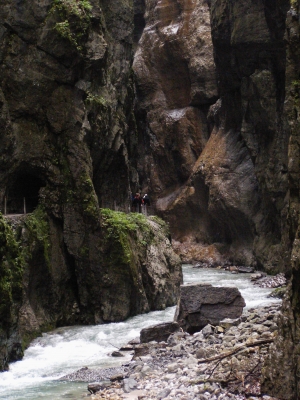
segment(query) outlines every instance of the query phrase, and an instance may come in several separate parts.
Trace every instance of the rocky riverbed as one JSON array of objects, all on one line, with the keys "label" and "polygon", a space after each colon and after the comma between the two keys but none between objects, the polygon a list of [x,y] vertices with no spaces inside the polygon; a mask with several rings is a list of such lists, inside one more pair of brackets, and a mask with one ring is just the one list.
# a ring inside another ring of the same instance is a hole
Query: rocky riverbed
[{"label": "rocky riverbed", "polygon": [[109,399],[113,400],[126,399],[136,400],[143,399],[189,400],[198,399],[204,400],[253,399],[275,400],[275,398],[262,394],[260,388],[261,369],[264,360],[277,333],[277,321],[280,310],[280,304],[247,310],[236,320],[224,320],[217,326],[208,325],[199,332],[191,335],[185,332],[177,332],[169,336],[166,342],[153,342],[141,344],[137,340],[120,349],[120,353],[127,351],[133,351],[133,356],[131,361],[119,368],[112,368],[105,370],[92,370],[85,367],[76,373],[63,378],[67,380],[79,380],[89,382],[88,387],[91,393],[87,396],[92,400]]}]

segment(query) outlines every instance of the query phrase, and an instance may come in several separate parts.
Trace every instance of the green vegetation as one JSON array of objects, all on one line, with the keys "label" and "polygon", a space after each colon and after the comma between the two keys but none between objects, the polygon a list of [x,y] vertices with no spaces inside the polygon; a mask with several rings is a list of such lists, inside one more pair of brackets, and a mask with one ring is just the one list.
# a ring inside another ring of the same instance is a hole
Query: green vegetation
[{"label": "green vegetation", "polygon": [[1,292],[0,301],[0,316],[1,326],[5,327],[11,322],[13,302],[20,301],[22,296],[22,276],[24,268],[26,264],[20,243],[16,239],[14,233],[0,212],[0,294]]},{"label": "green vegetation", "polygon": [[282,287],[276,288],[270,293],[269,297],[278,298],[284,299],[283,298],[285,294],[286,294],[287,290],[286,286]]},{"label": "green vegetation", "polygon": [[1,295],[0,302],[0,320],[4,318],[3,312],[7,314],[6,317],[9,317],[10,309],[13,302],[21,300],[22,292],[22,277],[23,271],[28,261],[32,256],[32,243],[39,243],[43,246],[45,261],[50,265],[49,254],[49,249],[50,245],[49,236],[49,226],[46,218],[46,214],[44,210],[38,207],[33,213],[28,215],[24,222],[28,236],[26,246],[21,244],[16,238],[16,236],[11,227],[6,221],[0,213],[0,291]]},{"label": "green vegetation", "polygon": [[79,42],[86,36],[90,26],[90,19],[92,6],[88,0],[54,0],[53,5],[50,12],[58,14],[58,15],[61,20],[62,21],[55,24],[54,28],[61,36],[69,41],[78,51],[82,51],[82,47]]},{"label": "green vegetation", "polygon": [[121,253],[119,248],[116,254],[120,261],[127,264],[132,262],[133,256],[131,249],[131,238],[136,239],[138,244],[144,247],[152,241],[153,235],[146,217],[144,215],[137,213],[132,213],[128,214],[121,212],[113,211],[109,209],[101,209],[102,226],[105,230],[105,239],[107,243],[114,243],[115,248],[121,247]]},{"label": "green vegetation", "polygon": [[153,221],[159,225],[160,227],[164,232],[166,236],[168,236],[170,235],[169,228],[168,224],[163,220],[157,216],[150,216],[149,219]]},{"label": "green vegetation", "polygon": [[82,201],[84,215],[85,215],[94,219],[97,220],[99,219],[99,211],[98,200],[96,195],[94,191],[94,188],[93,183],[90,177],[86,174],[82,174],[80,178],[80,186],[79,191],[78,193],[80,197],[79,201]]},{"label": "green vegetation", "polygon": [[85,100],[86,104],[89,105],[99,105],[103,107],[105,107],[107,106],[107,102],[102,96],[94,95],[89,92],[87,92],[87,96]]},{"label": "green vegetation", "polygon": [[[34,251],[42,249],[46,263],[50,267],[50,259],[49,252],[50,244],[49,225],[46,213],[43,208],[39,206],[33,213],[27,215],[20,226],[14,230],[0,212],[0,310],[0,332],[4,332],[11,328],[16,322],[19,307],[21,306],[23,289],[23,274],[33,256]],[[22,349],[27,348],[28,344],[43,331],[49,330],[53,328],[52,324],[47,324],[44,329],[43,325],[40,330],[29,333],[25,333],[22,337]],[[21,227],[25,228],[24,235],[22,232],[22,243],[18,239]],[[4,369],[7,367],[5,363],[0,368]]]},{"label": "green vegetation", "polygon": [[290,3],[293,8],[297,9],[298,5],[298,0],[291,0],[291,3]]},{"label": "green vegetation", "polygon": [[56,157],[60,160],[58,161],[62,175],[63,186],[62,191],[62,195],[63,203],[73,205],[77,207],[80,211],[82,215],[97,221],[99,221],[99,210],[98,199],[94,190],[94,186],[92,180],[89,175],[88,171],[84,170],[80,175],[76,182],[71,173],[68,158],[67,149],[67,145],[61,145],[61,154]]},{"label": "green vegetation", "polygon": [[23,248],[23,253],[26,258],[31,258],[31,252],[30,248],[32,247],[30,244],[36,241],[43,247],[44,257],[46,262],[49,267],[50,265],[49,250],[50,246],[49,231],[49,225],[46,213],[42,207],[37,207],[35,211],[27,216],[25,220],[25,225],[28,232],[29,246]]}]

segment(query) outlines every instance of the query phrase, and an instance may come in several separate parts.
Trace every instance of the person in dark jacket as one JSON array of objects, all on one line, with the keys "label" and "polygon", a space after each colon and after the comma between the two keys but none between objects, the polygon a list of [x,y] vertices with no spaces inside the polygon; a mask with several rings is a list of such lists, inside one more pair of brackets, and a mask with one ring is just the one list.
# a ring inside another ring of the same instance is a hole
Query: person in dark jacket
[{"label": "person in dark jacket", "polygon": [[132,201],[132,208],[134,212],[141,212],[141,209],[142,199],[140,195],[140,193],[136,193]]}]

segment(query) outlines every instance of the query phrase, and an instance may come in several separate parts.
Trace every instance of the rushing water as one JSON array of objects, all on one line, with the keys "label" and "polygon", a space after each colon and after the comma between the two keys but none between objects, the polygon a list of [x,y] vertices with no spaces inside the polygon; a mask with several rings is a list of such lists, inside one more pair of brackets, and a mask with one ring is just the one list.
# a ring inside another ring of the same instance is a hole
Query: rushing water
[{"label": "rushing water", "polygon": [[[173,320],[175,307],[171,307],[163,311],[158,311],[134,317],[120,323],[113,323],[105,325],[87,326],[61,328],[37,338],[25,352],[23,360],[11,364],[9,372],[0,373],[0,399],[11,400],[34,400],[41,399],[45,400],[80,399],[87,393],[87,383],[75,383],[58,381],[57,379],[84,366],[92,367],[112,367],[120,364],[120,359],[111,357],[110,353],[125,344],[130,340],[137,337],[142,328],[159,323]],[[280,301],[267,298],[271,290],[258,288],[251,283],[249,274],[231,274],[222,270],[208,269],[194,269],[189,265],[183,265],[184,283],[191,283],[195,282],[210,283],[216,286],[237,286],[246,302],[246,309]]]}]

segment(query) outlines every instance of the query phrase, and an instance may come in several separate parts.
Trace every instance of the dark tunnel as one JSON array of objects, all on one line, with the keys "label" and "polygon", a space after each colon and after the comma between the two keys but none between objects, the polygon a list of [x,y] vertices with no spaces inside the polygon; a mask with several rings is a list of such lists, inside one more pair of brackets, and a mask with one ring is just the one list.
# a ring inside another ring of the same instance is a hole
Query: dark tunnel
[{"label": "dark tunnel", "polygon": [[4,211],[6,211],[6,214],[15,214],[32,213],[39,203],[39,192],[41,188],[46,185],[43,180],[33,173],[20,172],[12,182],[12,184],[8,187],[6,195],[6,202],[4,207]]}]

